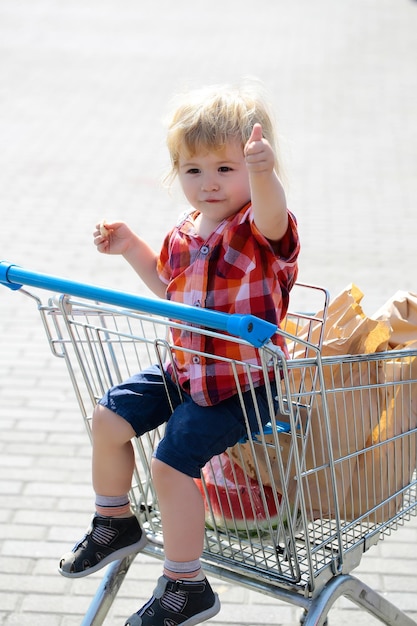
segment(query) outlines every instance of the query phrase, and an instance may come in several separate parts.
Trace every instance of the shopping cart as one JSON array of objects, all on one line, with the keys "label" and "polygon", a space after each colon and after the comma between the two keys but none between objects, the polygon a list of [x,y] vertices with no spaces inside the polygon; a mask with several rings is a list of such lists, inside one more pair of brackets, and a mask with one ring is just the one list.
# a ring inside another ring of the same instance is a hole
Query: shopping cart
[{"label": "shopping cart", "polygon": [[[328,298],[326,290],[299,284],[296,289],[322,299],[321,314],[290,313],[281,329],[250,315],[228,315],[146,298],[31,272],[7,263],[0,263],[0,282],[35,299],[53,354],[65,361],[88,433],[93,407],[108,388],[151,364],[173,362],[173,354],[182,350],[171,343],[169,330],[174,326],[186,331],[258,348],[262,361],[257,365],[236,361],[228,361],[244,411],[240,375],[243,371],[250,382],[262,373],[267,390],[270,422],[264,427],[258,414],[258,431],[248,428],[246,438],[207,465],[198,484],[205,500],[206,514],[205,548],[202,560],[206,571],[220,578],[288,602],[303,609],[302,624],[325,624],[330,607],[343,595],[388,625],[414,625],[409,617],[350,573],[360,564],[363,553],[417,513],[416,447],[417,439],[417,350],[392,350],[374,354],[338,357],[322,357],[321,348]],[[163,559],[163,543],[158,503],[150,472],[151,456],[163,434],[162,427],[135,440],[136,467],[131,492],[132,503],[149,540],[144,553]],[[83,621],[84,626],[102,624],[134,557],[129,557],[109,565]],[[285,336],[289,352],[289,359],[270,340],[275,332]],[[22,289],[23,285],[52,292],[46,304],[35,292]],[[195,352],[193,358],[227,359],[207,352]]]}]

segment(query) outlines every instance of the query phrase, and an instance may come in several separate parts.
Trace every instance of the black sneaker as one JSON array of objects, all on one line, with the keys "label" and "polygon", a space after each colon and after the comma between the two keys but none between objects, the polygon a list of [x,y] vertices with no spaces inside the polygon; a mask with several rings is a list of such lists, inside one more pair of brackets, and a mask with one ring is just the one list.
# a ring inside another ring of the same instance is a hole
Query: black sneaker
[{"label": "black sneaker", "polygon": [[63,576],[73,578],[83,577],[95,572],[104,567],[111,562],[140,551],[145,547],[147,540],[136,517],[122,518],[101,517],[96,514],[93,518],[90,526],[82,540],[75,545],[71,552],[64,555],[60,560],[59,571]]},{"label": "black sneaker", "polygon": [[138,612],[134,614],[125,622],[125,626],[157,626],[161,625],[168,626],[194,626],[216,615],[220,610],[220,602],[216,593],[214,593],[207,579],[200,581],[191,581],[183,580],[175,581],[163,576],[159,578],[157,586],[153,593],[153,597]]}]

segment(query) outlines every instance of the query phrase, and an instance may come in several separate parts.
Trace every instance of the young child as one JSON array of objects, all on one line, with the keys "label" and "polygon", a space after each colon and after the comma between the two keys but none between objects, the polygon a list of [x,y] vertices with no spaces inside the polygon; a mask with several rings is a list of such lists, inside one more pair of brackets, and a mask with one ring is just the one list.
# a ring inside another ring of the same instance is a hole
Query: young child
[{"label": "young child", "polygon": [[[123,222],[113,222],[94,232],[94,242],[101,253],[122,255],[156,296],[178,302],[233,313],[251,313],[278,325],[287,311],[289,293],[296,278],[299,243],[295,219],[287,208],[284,190],[280,181],[273,126],[269,112],[261,97],[250,90],[214,87],[189,94],[177,107],[169,125],[167,141],[172,163],[172,177],[177,176],[191,211],[167,234],[159,256]],[[109,390],[95,409],[92,422],[93,454],[93,485],[96,495],[96,513],[87,534],[60,562],[60,573],[69,577],[86,576],[112,561],[141,550],[147,541],[131,509],[128,496],[134,465],[132,439],[166,422],[165,434],[152,458],[152,475],[158,498],[163,528],[165,560],[163,573],[151,599],[125,622],[129,626],[152,626],[166,624],[192,626],[212,617],[220,610],[220,603],[201,569],[200,558],[203,550],[205,518],[202,497],[194,481],[207,461],[236,443],[247,431],[232,372],[225,369],[224,362],[193,357],[181,352],[175,365],[183,394],[179,399],[169,366],[163,372],[156,366],[139,373],[121,385]],[[172,330],[175,345],[201,349],[204,336]],[[256,428],[255,410],[244,371],[239,376],[250,423]],[[236,346],[236,358],[254,363],[259,362],[256,349]],[[256,405],[268,407],[261,372],[256,383]],[[173,413],[166,396],[164,378],[175,399]],[[225,349],[220,341],[212,341],[211,351],[218,356]]]}]

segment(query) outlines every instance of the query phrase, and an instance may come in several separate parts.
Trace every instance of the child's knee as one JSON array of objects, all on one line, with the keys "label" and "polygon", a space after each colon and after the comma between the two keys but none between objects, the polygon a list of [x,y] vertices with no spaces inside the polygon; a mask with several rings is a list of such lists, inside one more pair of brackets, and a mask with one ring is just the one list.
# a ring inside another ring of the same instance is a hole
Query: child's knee
[{"label": "child's knee", "polygon": [[111,415],[111,411],[105,407],[97,403],[93,411],[92,420],[92,428],[97,429],[101,427],[109,421],[109,412]]},{"label": "child's knee", "polygon": [[102,440],[111,441],[116,444],[122,444],[130,440],[135,434],[132,428],[128,422],[106,407],[99,404],[97,404],[93,412],[92,421],[92,433],[94,441]]},{"label": "child's knee", "polygon": [[158,482],[162,481],[167,482],[175,480],[177,476],[181,474],[179,471],[171,467],[171,466],[155,457],[153,457],[151,463],[151,469],[153,480]]},{"label": "child's knee", "polygon": [[104,407],[100,405],[96,405],[93,412],[91,426],[93,438],[95,440],[105,438],[110,429],[109,427],[111,418],[108,414],[109,410]]}]

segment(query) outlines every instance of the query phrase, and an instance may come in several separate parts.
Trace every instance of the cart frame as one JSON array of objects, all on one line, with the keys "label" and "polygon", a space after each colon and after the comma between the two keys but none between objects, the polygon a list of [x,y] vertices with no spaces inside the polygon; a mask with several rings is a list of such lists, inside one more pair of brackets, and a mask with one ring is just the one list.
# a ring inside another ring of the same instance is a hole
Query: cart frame
[{"label": "cart frame", "polygon": [[[229,363],[235,374],[238,395],[242,392],[237,372],[245,369],[249,382],[253,371],[262,370],[267,387],[273,371],[277,396],[269,391],[270,430],[263,428],[259,418],[259,433],[250,432],[221,462],[243,470],[248,491],[254,484],[262,505],[249,501],[255,514],[263,507],[264,519],[245,520],[238,527],[230,500],[241,485],[237,482],[227,494],[229,505],[218,511],[204,473],[201,482],[207,513],[206,543],[202,560],[205,570],[217,577],[291,603],[304,609],[303,625],[324,624],[337,597],[344,596],[386,624],[410,626],[415,623],[407,615],[350,573],[360,564],[363,553],[417,513],[416,447],[417,429],[411,418],[416,411],[416,349],[332,358],[320,355],[329,294],[320,288],[298,285],[319,292],[324,300],[321,314],[296,313],[288,316],[288,326],[281,329],[251,316],[232,316],[154,300],[29,271],[7,263],[0,263],[0,282],[33,298],[36,302],[52,352],[65,361],[88,433],[93,406],[109,386],[126,378],[126,374],[141,368],[143,363],[172,361],[177,347],[171,346],[169,332],[174,323],[182,329],[232,342],[254,345],[261,356],[261,367],[235,361]],[[156,498],[150,474],[150,457],[163,432],[157,431],[138,439],[136,469],[131,494],[133,506],[150,539],[143,553],[163,560],[163,545]],[[82,622],[83,626],[102,624],[136,554],[110,564]],[[355,444],[345,449],[344,434],[356,411],[355,423],[365,423],[370,414],[374,434],[377,429],[380,437],[364,444],[364,433],[355,434]],[[357,467],[365,462],[366,483],[357,480],[359,492],[348,497],[347,483],[355,484]],[[269,340],[275,332],[285,337],[290,350],[289,359]],[[38,295],[21,288],[23,284],[55,293],[46,305]],[[390,485],[380,484],[386,467],[395,475]],[[381,426],[382,413],[387,424],[389,407],[394,430]],[[276,516],[269,515],[271,492]],[[399,453],[406,461],[397,469]],[[375,469],[369,461],[377,459],[380,465]],[[215,481],[216,492],[225,486]]]}]

